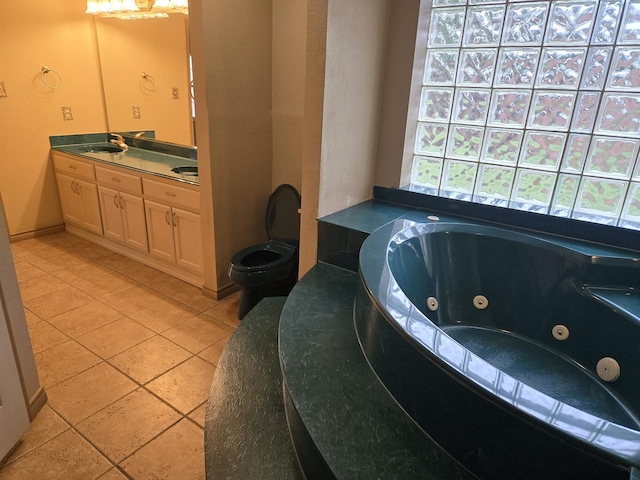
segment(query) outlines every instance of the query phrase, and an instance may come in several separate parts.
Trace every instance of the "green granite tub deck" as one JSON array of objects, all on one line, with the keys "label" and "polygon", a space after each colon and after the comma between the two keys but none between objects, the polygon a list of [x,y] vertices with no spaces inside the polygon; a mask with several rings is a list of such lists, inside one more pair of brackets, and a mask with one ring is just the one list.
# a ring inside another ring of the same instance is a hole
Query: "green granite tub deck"
[{"label": "green granite tub deck", "polygon": [[285,417],[282,393],[282,379],[277,348],[279,318],[285,302],[285,297],[270,297],[263,300],[248,314],[229,340],[219,361],[206,409],[205,432],[205,460],[207,480],[241,480],[250,479],[273,480],[304,480],[303,475],[294,452]]},{"label": "green granite tub deck", "polygon": [[359,275],[330,265],[319,263],[301,279],[287,299],[280,320],[279,349],[285,387],[285,404],[295,446],[307,479],[400,479],[469,480],[476,478],[453,459],[409,418],[382,386],[369,366],[359,346],[353,323],[353,303]]}]

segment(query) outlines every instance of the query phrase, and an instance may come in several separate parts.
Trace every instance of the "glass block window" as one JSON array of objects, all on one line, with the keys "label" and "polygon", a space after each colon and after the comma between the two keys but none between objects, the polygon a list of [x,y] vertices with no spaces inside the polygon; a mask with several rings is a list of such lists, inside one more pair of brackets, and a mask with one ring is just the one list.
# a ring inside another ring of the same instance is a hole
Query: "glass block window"
[{"label": "glass block window", "polygon": [[427,193],[448,197],[635,229],[640,229],[640,8],[640,0],[432,0],[413,161],[412,184]]}]

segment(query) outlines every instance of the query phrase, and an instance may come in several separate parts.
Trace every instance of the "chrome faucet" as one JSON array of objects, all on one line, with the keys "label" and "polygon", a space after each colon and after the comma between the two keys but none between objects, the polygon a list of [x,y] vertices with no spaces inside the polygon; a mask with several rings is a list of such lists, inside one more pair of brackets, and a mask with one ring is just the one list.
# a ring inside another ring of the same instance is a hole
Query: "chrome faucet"
[{"label": "chrome faucet", "polygon": [[111,139],[110,142],[118,146],[124,150],[128,150],[128,146],[121,135],[113,133],[109,134],[116,138]]}]

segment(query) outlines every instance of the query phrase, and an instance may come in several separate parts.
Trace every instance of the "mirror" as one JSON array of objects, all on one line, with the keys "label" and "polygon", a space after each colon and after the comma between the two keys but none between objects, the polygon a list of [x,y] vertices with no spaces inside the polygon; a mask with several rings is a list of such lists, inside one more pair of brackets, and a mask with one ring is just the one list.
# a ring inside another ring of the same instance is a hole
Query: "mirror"
[{"label": "mirror", "polygon": [[194,145],[194,117],[192,106],[188,35],[188,16],[180,14],[175,14],[167,17],[139,20],[128,20],[100,17],[95,19],[96,31],[102,75],[108,127],[110,131],[127,131],[131,132],[154,131],[156,139],[180,145]]}]

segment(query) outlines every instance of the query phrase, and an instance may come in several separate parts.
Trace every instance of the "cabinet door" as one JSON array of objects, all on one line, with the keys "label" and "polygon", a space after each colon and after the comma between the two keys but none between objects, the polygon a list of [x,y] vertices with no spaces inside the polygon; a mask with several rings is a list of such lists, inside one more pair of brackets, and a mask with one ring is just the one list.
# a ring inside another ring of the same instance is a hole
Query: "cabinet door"
[{"label": "cabinet door", "polygon": [[66,175],[58,173],[56,176],[63,215],[64,221],[78,225],[82,225],[82,211],[81,202],[75,182],[75,179]]},{"label": "cabinet door", "polygon": [[174,227],[176,250],[176,263],[180,266],[199,273],[203,273],[203,261],[201,237],[200,215],[175,208],[172,208],[172,215]]},{"label": "cabinet door", "polygon": [[102,215],[102,223],[104,231],[104,236],[113,240],[124,243],[125,239],[122,217],[121,208],[117,191],[103,186],[98,186],[100,208]]},{"label": "cabinet door", "polygon": [[80,191],[82,214],[82,227],[91,232],[101,235],[103,234],[99,200],[98,195],[98,190],[96,185],[85,181],[76,179],[75,181],[79,191]]},{"label": "cabinet door", "polygon": [[147,227],[146,227],[144,203],[142,198],[125,193],[120,192],[119,199],[122,215],[122,221],[124,229],[124,239],[126,244],[131,247],[141,251],[148,252]]},{"label": "cabinet door", "polygon": [[171,220],[171,207],[147,200],[144,201],[145,206],[150,254],[156,257],[170,262],[175,263],[175,250],[172,221]]}]

